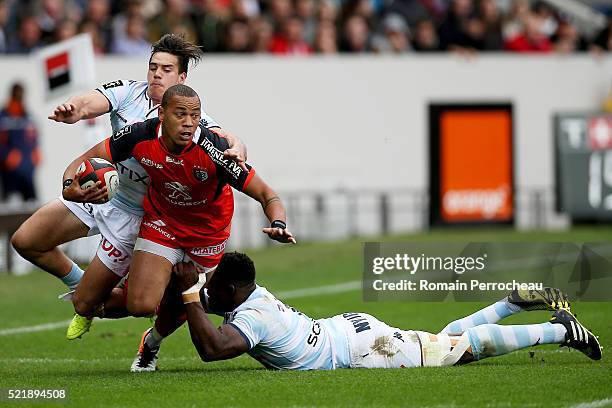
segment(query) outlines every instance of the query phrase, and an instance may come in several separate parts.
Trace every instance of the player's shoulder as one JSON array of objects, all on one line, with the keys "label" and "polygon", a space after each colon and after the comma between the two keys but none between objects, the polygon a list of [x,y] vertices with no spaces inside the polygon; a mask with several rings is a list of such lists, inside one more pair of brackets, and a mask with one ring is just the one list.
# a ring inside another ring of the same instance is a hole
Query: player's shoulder
[{"label": "player's shoulder", "polygon": [[106,95],[114,95],[119,98],[123,98],[127,103],[131,103],[139,98],[148,99],[147,93],[146,93],[148,85],[147,81],[139,81],[127,79],[116,79],[118,80],[111,81],[101,85],[98,89],[101,92]]},{"label": "player's shoulder", "polygon": [[247,300],[237,307],[234,311],[237,312],[250,310],[259,312],[264,313],[273,309],[277,307],[278,300],[269,292],[263,287],[258,286],[251,294]]},{"label": "player's shoulder", "polygon": [[201,120],[199,124],[199,136],[197,139],[197,144],[201,146],[209,155],[214,156],[213,160],[218,156],[221,160],[223,156],[222,152],[229,148],[229,144],[226,138],[220,135],[206,126],[206,124]]},{"label": "player's shoulder", "polygon": [[132,124],[126,126],[113,134],[112,139],[116,141],[122,138],[133,138],[143,140],[148,139],[152,139],[156,138],[157,129],[160,121],[157,117],[140,122],[136,122]]},{"label": "player's shoulder", "polygon": [[140,81],[128,79],[119,79],[111,81],[102,84],[99,88],[106,90],[109,90],[117,88],[132,89],[141,89],[147,87],[147,81]]}]

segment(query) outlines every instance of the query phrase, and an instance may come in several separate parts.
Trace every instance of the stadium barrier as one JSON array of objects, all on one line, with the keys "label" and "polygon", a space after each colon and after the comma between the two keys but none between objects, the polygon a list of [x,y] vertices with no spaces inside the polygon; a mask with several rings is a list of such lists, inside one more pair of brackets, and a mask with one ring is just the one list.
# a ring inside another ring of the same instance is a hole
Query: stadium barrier
[{"label": "stadium barrier", "polygon": [[[428,193],[421,189],[371,190],[346,190],[308,190],[281,192],[281,196],[287,206],[288,226],[300,242],[331,241],[351,238],[368,237],[421,232],[428,229],[429,210]],[[515,227],[522,230],[546,230],[566,228],[569,224],[568,217],[555,211],[555,191],[551,188],[519,188],[515,197],[517,212],[515,220]],[[262,227],[267,226],[267,221],[263,215],[259,204],[240,194],[235,195],[235,213],[230,240],[228,247],[234,249],[249,249],[276,244],[260,232]],[[10,235],[38,208],[37,204],[17,207],[4,204],[0,206],[0,238],[5,241],[0,250],[0,271],[24,272],[30,269],[10,246]],[[63,246],[68,255],[80,263],[87,264],[93,257],[100,237],[95,236],[78,240]]]}]

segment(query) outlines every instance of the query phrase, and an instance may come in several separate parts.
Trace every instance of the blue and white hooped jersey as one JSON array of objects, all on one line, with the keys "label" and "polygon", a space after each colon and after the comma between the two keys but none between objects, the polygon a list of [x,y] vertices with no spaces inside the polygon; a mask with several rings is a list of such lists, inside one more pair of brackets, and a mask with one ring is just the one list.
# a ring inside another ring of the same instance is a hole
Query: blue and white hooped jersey
[{"label": "blue and white hooped jersey", "polygon": [[[108,99],[110,107],[110,118],[113,134],[126,126],[134,123],[157,117],[159,105],[152,102],[147,93],[148,85],[147,81],[140,81],[119,79],[105,84],[95,89]],[[119,176],[119,189],[111,201],[116,206],[130,213],[138,215],[143,215],[142,203],[149,184],[149,178],[145,170],[133,157],[116,165]],[[210,128],[220,126],[202,110],[201,120],[205,127]],[[198,133],[193,137],[199,137]]]},{"label": "blue and white hooped jersey", "polygon": [[282,303],[263,287],[258,286],[248,299],[232,312],[226,314],[224,323],[233,325],[243,336],[249,345],[250,349],[247,353],[268,368],[300,370],[327,369],[333,369],[348,366],[348,355],[341,359],[345,361],[340,361],[335,351],[338,346],[342,351],[347,350],[345,333],[337,332],[331,332],[326,325]]}]

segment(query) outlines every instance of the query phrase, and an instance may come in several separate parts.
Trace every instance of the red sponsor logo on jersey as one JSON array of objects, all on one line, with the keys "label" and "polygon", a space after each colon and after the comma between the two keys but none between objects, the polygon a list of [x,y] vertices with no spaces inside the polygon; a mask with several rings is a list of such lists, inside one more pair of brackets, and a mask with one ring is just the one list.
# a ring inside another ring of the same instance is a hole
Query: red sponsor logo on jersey
[{"label": "red sponsor logo on jersey", "polygon": [[121,250],[117,248],[105,238],[102,239],[101,245],[102,249],[106,252],[108,257],[112,259],[113,262],[120,262],[125,260],[130,256],[126,254],[124,255]]},{"label": "red sponsor logo on jersey", "polygon": [[210,256],[215,256],[221,253],[225,250],[227,240],[220,244],[206,247],[202,247],[192,248],[190,252],[192,255],[201,257]]}]

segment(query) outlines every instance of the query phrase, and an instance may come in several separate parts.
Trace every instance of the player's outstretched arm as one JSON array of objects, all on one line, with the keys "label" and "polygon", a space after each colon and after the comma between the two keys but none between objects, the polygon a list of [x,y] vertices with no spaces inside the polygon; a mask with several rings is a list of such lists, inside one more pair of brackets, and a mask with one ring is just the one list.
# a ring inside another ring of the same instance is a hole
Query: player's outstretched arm
[{"label": "player's outstretched arm", "polygon": [[81,189],[78,176],[76,172],[81,163],[85,160],[92,158],[101,158],[113,162],[106,145],[106,140],[99,143],[78,157],[70,163],[64,172],[62,182],[63,188],[62,195],[67,201],[96,203],[103,202],[107,194],[107,187],[100,188],[100,182],[97,182],[96,185],[87,189]]},{"label": "player's outstretched arm", "polygon": [[99,92],[94,90],[85,94],[72,97],[62,104],[57,106],[54,110],[52,114],[48,116],[48,119],[64,123],[72,124],[84,119],[94,118],[102,115],[108,112],[110,107],[108,99]]},{"label": "player's outstretched arm", "polygon": [[283,243],[296,243],[294,236],[286,227],[286,214],[285,209],[280,199],[275,191],[267,185],[262,178],[255,174],[252,179],[243,192],[259,202],[262,206],[264,212],[271,224],[270,228],[263,228],[263,232],[267,234],[270,238]]},{"label": "player's outstretched arm", "polygon": [[234,358],[248,351],[249,345],[239,332],[233,326],[225,324],[217,329],[209,319],[200,302],[199,290],[192,293],[184,293],[198,283],[198,272],[192,263],[180,262],[173,267],[173,273],[176,279],[178,288],[181,292],[187,315],[188,324],[192,341],[199,355],[203,361],[213,361]]}]

